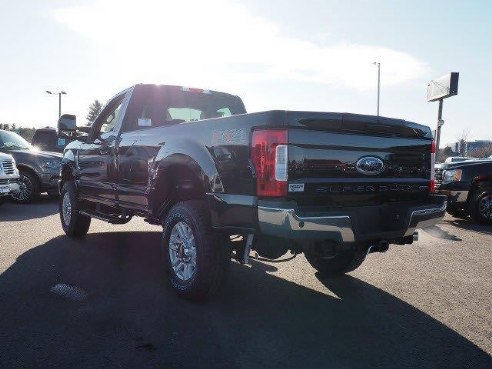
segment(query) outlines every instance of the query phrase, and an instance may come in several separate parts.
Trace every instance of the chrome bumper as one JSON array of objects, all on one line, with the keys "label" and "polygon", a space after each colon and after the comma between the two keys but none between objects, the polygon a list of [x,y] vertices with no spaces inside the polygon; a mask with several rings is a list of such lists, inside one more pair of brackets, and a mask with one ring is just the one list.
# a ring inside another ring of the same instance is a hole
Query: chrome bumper
[{"label": "chrome bumper", "polygon": [[[259,227],[261,232],[266,235],[280,237],[288,239],[315,238],[332,239],[341,242],[353,242],[357,239],[351,219],[349,215],[305,216],[300,216],[295,209],[289,208],[283,208],[258,206]],[[407,227],[403,226],[399,232],[400,236],[412,236],[417,228],[427,228],[437,223],[444,217],[446,208],[446,202],[445,200],[440,204],[433,204],[413,210],[409,208],[409,213]],[[381,230],[381,234],[385,233]]]},{"label": "chrome bumper", "polygon": [[20,187],[18,183],[14,182],[13,183],[9,183],[5,185],[0,185],[0,187],[8,187],[8,192],[0,192],[0,196],[6,196],[20,191]]},{"label": "chrome bumper", "polygon": [[405,233],[405,237],[413,234],[417,228],[424,229],[432,226],[438,223],[445,215],[447,204],[446,199],[441,206],[437,207],[428,208],[424,209],[414,210],[411,214],[407,231]]},{"label": "chrome bumper", "polygon": [[347,242],[354,242],[355,239],[349,215],[333,216],[305,217],[297,215],[294,209],[287,209],[258,206],[259,225],[261,232],[268,235],[281,237],[290,239],[297,238],[311,237],[315,238],[320,237],[326,237],[332,234],[333,238],[339,238],[340,241]]}]

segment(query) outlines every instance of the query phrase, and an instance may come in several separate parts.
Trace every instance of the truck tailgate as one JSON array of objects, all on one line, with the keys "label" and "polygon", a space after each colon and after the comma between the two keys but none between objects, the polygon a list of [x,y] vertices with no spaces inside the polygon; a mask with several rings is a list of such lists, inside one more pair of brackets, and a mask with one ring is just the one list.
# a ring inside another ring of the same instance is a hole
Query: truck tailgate
[{"label": "truck tailgate", "polygon": [[428,195],[431,170],[431,155],[432,135],[428,127],[395,119],[349,114],[315,113],[295,113],[290,117],[289,144],[288,159],[289,197],[297,200],[300,205],[313,207],[320,206],[359,206],[401,201],[418,201]]}]

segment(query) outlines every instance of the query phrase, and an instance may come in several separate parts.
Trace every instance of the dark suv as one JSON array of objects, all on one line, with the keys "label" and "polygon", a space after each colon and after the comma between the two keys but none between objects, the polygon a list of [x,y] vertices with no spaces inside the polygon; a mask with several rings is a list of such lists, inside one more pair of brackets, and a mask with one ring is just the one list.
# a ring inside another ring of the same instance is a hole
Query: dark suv
[{"label": "dark suv", "polygon": [[41,151],[27,142],[27,141],[14,132],[0,130],[0,152],[11,154],[15,159],[20,175],[20,191],[10,197],[15,201],[21,203],[28,203],[36,199],[43,192],[47,192],[50,196],[54,197],[58,195],[58,188],[57,188],[61,159],[62,155],[58,153]]},{"label": "dark suv", "polygon": [[492,160],[476,160],[452,164],[446,166],[442,173],[442,181],[439,188],[440,192],[448,196],[447,212],[455,217],[464,218],[470,215],[475,221],[486,224],[492,224]]}]

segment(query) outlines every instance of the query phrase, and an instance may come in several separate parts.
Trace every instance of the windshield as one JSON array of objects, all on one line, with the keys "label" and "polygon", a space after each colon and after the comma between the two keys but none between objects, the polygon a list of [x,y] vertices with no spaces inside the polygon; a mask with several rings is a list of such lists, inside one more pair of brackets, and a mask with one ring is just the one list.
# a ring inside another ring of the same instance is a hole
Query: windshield
[{"label": "windshield", "polygon": [[32,145],[23,138],[17,134],[13,132],[4,131],[0,131],[0,148],[13,149],[25,149],[29,150],[32,149]]}]

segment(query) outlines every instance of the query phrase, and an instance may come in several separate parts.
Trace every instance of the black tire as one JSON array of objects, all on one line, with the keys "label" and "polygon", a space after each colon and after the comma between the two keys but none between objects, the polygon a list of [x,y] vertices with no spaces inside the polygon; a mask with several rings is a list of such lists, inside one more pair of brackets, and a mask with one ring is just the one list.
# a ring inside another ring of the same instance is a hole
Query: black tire
[{"label": "black tire", "polygon": [[5,199],[2,195],[2,197],[0,197],[0,206],[4,204],[5,203]]},{"label": "black tire", "polygon": [[[75,238],[79,238],[85,236],[89,229],[91,221],[90,217],[78,213],[79,208],[79,204],[77,200],[76,189],[73,182],[67,182],[63,185],[59,202],[59,211],[61,223],[64,231],[67,236]],[[68,206],[69,203],[70,209],[70,216],[68,217],[64,215],[64,206]],[[64,200],[68,202],[65,205]]]},{"label": "black tire", "polygon": [[478,223],[490,225],[492,224],[492,192],[488,191],[483,191],[475,194],[472,198],[471,209],[470,214],[473,220]]},{"label": "black tire", "polygon": [[19,169],[19,177],[20,191],[16,193],[11,195],[12,200],[17,203],[24,204],[30,203],[36,200],[40,197],[40,182],[37,176],[32,172],[28,170],[24,169]]},{"label": "black tire", "polygon": [[[178,203],[171,209],[163,223],[162,258],[166,268],[168,278],[172,286],[179,295],[192,300],[205,300],[218,291],[225,281],[227,277],[230,264],[230,251],[226,238],[213,231],[210,221],[210,213],[205,202],[197,200],[192,200]],[[192,234],[193,238],[181,236],[180,228],[185,227],[188,235]],[[193,270],[186,277],[184,269],[188,267]],[[188,241],[192,240],[193,247],[188,246],[192,243],[181,242],[181,246],[175,246],[181,241]],[[183,265],[182,277],[179,276],[180,265]],[[172,234],[174,241],[169,242]],[[172,257],[175,263],[173,268]]]},{"label": "black tire", "polygon": [[462,209],[458,209],[450,208],[451,209],[447,209],[447,213],[456,218],[462,219],[466,219],[468,216],[468,214],[466,210]]},{"label": "black tire", "polygon": [[362,247],[357,247],[349,249],[341,249],[335,246],[335,250],[328,253],[325,250],[326,244],[322,242],[316,242],[304,248],[304,254],[310,265],[323,275],[341,275],[355,270],[362,264],[366,256],[366,250]]}]

